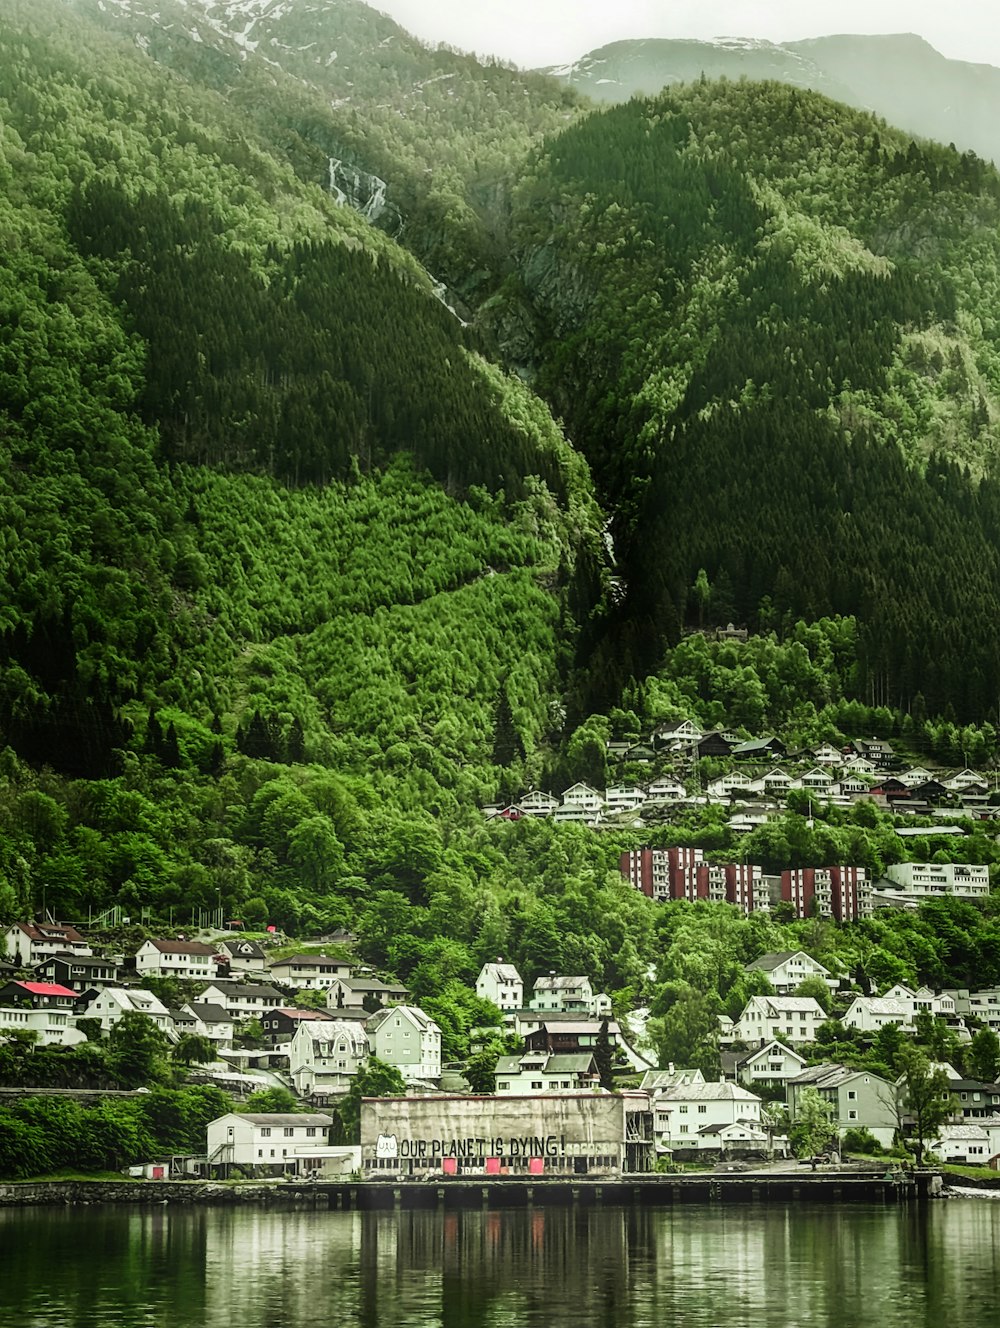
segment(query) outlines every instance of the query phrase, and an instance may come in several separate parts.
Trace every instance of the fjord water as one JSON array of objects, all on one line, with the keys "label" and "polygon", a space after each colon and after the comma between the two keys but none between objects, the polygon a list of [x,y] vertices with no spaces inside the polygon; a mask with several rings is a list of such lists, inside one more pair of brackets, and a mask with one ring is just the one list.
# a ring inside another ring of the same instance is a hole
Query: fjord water
[{"label": "fjord water", "polygon": [[657,1210],[622,1208],[445,1213],[279,1213],[261,1210],[76,1208],[0,1212],[0,1324],[20,1326],[147,1328],[299,1328],[305,1326],[376,1328],[649,1328],[666,1324],[697,1328],[833,1326],[840,1328],[994,1328],[998,1321],[1000,1203],[969,1199],[906,1209],[877,1207],[685,1207]]}]

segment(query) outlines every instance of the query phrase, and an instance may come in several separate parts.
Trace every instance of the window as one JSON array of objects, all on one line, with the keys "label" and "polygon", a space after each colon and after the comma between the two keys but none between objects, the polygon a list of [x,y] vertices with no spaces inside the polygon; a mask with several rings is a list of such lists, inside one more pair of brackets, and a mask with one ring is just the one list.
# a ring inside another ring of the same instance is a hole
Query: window
[{"label": "window", "polygon": [[316,1136],[316,1127],[306,1127],[306,1136],[311,1138]]},{"label": "window", "polygon": [[543,1085],[542,1081],[532,1081],[531,1085],[532,1089],[542,1089]]},{"label": "window", "polygon": [[509,1081],[500,1081],[497,1087],[501,1090],[508,1090],[510,1086]]},{"label": "window", "polygon": [[283,1137],[288,1138],[294,1137],[294,1127],[285,1127],[283,1131]]},{"label": "window", "polygon": [[688,1105],[680,1105],[678,1109],[680,1114],[688,1114]]},{"label": "window", "polygon": [[697,1109],[699,1114],[705,1114],[707,1111],[707,1105],[698,1105]]},{"label": "window", "polygon": [[689,1133],[689,1127],[686,1123],[680,1126],[680,1133],[684,1134]]},{"label": "window", "polygon": [[269,1138],[271,1134],[271,1127],[262,1127],[261,1132],[261,1137],[265,1138]]},{"label": "window", "polygon": [[848,1109],[848,1120],[858,1120],[858,1113],[856,1109]]},{"label": "window", "polygon": [[857,1099],[856,1091],[852,1090],[848,1090],[847,1096],[848,1100],[853,1101]]}]

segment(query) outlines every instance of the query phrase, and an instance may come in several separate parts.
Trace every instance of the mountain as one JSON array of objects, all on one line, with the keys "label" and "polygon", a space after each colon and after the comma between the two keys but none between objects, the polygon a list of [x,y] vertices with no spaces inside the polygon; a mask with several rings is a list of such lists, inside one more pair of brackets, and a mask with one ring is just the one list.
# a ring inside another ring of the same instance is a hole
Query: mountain
[{"label": "mountain", "polygon": [[571,65],[548,71],[597,102],[621,102],[635,95],[653,95],[668,86],[705,77],[711,79],[777,80],[799,88],[817,91],[837,101],[869,111],[910,134],[969,149],[988,160],[1000,161],[1000,71],[992,66],[947,59],[921,38],[909,33],[883,36],[841,35],[779,44],[757,39],[723,38],[713,41],[651,39],[614,42],[589,53]]},{"label": "mountain", "polygon": [[132,45],[153,63],[218,94],[292,165],[299,177],[359,205],[379,227],[404,241],[459,298],[472,298],[501,262],[503,204],[512,170],[541,136],[562,127],[581,112],[582,98],[554,79],[416,40],[381,12],[355,0],[226,0],[65,0],[68,9]]},{"label": "mountain", "polygon": [[[626,1002],[645,990],[659,940],[653,909],[621,880],[617,854],[647,832],[485,819],[482,805],[609,774],[607,741],[683,715],[756,732],[778,727],[793,745],[879,732],[964,763],[995,751],[1000,513],[996,473],[1000,384],[998,175],[972,152],[919,144],[866,113],[780,83],[694,82],[651,100],[595,111],[552,79],[421,46],[362,4],[113,4],[108,0],[9,0],[0,14],[0,234],[0,921],[48,908],[72,920],[114,908],[159,928],[209,912],[274,923],[299,936],[350,927],[362,958],[407,982],[460,1056],[487,1015],[469,988],[483,959],[503,953],[525,972],[584,972]],[[767,862],[880,864],[904,852],[887,817],[873,807],[759,836]],[[732,853],[732,836],[715,805],[657,833]],[[732,619],[750,638],[710,642],[704,632]],[[1000,851],[982,831],[968,840],[984,862]],[[920,960],[921,978],[968,977]],[[763,918],[752,937],[784,948]]]},{"label": "mountain", "polygon": [[482,314],[587,456],[611,520],[627,594],[610,628],[611,648],[590,671],[588,708],[603,708],[623,680],[654,671],[663,652],[697,616],[699,573],[717,588],[716,618],[754,624],[854,612],[861,631],[858,677],[862,695],[906,708],[919,690],[933,707],[983,715],[1000,681],[990,625],[998,582],[996,461],[1000,412],[997,324],[992,292],[1000,288],[1000,177],[973,154],[915,142],[867,115],[786,85],[699,81],[586,118],[549,142],[519,186],[511,229],[517,272]]}]

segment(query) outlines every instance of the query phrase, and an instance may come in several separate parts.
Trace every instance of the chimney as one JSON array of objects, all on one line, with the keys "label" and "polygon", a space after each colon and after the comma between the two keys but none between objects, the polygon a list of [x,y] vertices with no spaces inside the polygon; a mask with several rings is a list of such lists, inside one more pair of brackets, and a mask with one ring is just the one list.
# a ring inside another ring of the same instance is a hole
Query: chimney
[{"label": "chimney", "polygon": [[673,1062],[668,1062],[668,1073],[672,1075],[675,1073],[675,1066]]}]

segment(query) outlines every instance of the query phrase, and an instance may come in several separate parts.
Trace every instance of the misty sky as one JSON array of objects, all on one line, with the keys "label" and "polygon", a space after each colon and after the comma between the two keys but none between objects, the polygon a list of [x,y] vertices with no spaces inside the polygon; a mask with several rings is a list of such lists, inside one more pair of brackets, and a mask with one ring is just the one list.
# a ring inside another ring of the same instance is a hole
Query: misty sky
[{"label": "misty sky", "polygon": [[762,37],[778,41],[849,32],[869,33],[916,32],[949,57],[1000,66],[1000,29],[994,0],[841,0],[529,0],[367,0],[427,42],[444,41],[461,48],[516,61],[522,67],[567,62],[609,41],[630,37],[710,37],[722,35]]}]

